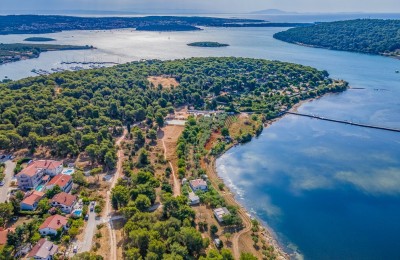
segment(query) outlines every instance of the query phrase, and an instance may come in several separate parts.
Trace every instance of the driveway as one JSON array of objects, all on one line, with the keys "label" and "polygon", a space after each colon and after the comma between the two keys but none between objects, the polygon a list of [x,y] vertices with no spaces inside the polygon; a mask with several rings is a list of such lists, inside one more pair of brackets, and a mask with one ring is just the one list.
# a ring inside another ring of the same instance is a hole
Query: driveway
[{"label": "driveway", "polygon": [[8,200],[8,193],[11,182],[12,179],[14,174],[14,170],[16,166],[16,163],[10,160],[9,160],[5,162],[5,169],[4,174],[5,172],[5,177],[4,181],[5,183],[4,185],[0,187],[0,203],[2,203]]},{"label": "driveway", "polygon": [[97,229],[97,225],[98,223],[96,220],[96,213],[94,212],[90,212],[90,210],[88,211],[89,217],[89,218],[86,224],[86,228],[84,231],[84,240],[82,241],[78,250],[79,253],[91,251],[93,241],[93,237]]}]

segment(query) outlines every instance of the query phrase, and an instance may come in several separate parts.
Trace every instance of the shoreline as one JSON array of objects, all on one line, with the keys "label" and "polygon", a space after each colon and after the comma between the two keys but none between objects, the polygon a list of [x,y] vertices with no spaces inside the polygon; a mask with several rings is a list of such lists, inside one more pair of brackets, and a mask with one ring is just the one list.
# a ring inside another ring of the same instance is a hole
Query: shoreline
[{"label": "shoreline", "polygon": [[[273,247],[278,259],[290,259],[295,256],[301,255],[299,251],[287,252],[288,247],[279,241],[279,240],[274,229],[267,224],[254,214],[250,214],[248,209],[243,205],[235,198],[237,195],[236,193],[231,191],[230,187],[226,184],[224,179],[219,176],[216,165],[217,159],[222,156],[235,146],[231,146],[219,155],[211,157],[210,163],[206,163],[209,177],[213,185],[216,183],[220,182],[224,184],[227,190],[226,192],[220,191],[221,196],[225,198],[227,202],[239,207],[239,214],[242,218],[244,222],[250,223],[250,227],[246,227],[237,233],[239,237],[243,234],[249,232],[245,230],[252,227],[251,220],[254,219],[258,221],[260,225],[262,232],[262,237]],[[333,93],[327,93],[324,95],[299,101],[288,110],[291,112],[297,112],[300,107],[305,104],[319,99],[325,96]],[[283,118],[285,114],[279,116],[272,119],[268,120],[263,123],[264,130],[269,127],[276,122]],[[244,232],[241,234],[242,230]]]}]

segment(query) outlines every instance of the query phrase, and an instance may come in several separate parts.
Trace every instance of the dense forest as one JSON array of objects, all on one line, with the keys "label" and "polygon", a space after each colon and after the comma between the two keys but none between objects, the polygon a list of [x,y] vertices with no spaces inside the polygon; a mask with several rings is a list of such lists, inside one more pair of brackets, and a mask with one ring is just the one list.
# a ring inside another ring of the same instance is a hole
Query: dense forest
[{"label": "dense forest", "polygon": [[158,31],[167,31],[200,30],[199,26],[228,27],[289,27],[300,26],[304,24],[269,23],[263,20],[249,19],[224,18],[204,17],[185,17],[163,16],[131,17],[99,17],[95,18],[91,17],[55,16],[45,15],[8,15],[6,16],[0,16],[0,35],[5,34],[28,34],[51,33],[69,30],[106,30],[127,28],[143,30]]},{"label": "dense forest", "polygon": [[[185,60],[163,61],[154,60],[141,62],[134,62],[109,68],[71,72],[56,73],[51,75],[23,79],[18,81],[0,84],[0,147],[8,149],[27,147],[33,150],[37,147],[44,146],[51,150],[53,155],[66,156],[75,156],[89,147],[102,151],[100,155],[100,162],[114,161],[112,140],[110,134],[120,133],[122,126],[144,121],[149,125],[155,123],[162,126],[164,117],[177,106],[190,105],[200,109],[223,109],[227,111],[254,111],[263,113],[268,117],[273,117],[302,99],[313,97],[329,92],[342,91],[347,87],[346,83],[333,81],[326,71],[319,71],[310,67],[281,62],[240,58],[194,58]],[[167,75],[176,79],[181,86],[168,88],[152,85],[147,78],[159,75]]]},{"label": "dense forest", "polygon": [[51,51],[70,50],[74,50],[91,49],[95,47],[89,45],[83,46],[64,45],[42,44],[34,44],[22,43],[4,44],[0,43],[0,64],[16,61],[23,59],[37,58],[41,52]]},{"label": "dense forest", "polygon": [[355,20],[332,22],[318,23],[312,26],[293,28],[283,32],[275,33],[274,38],[287,42],[337,50],[359,52],[373,54],[378,54],[394,56],[400,56],[400,20],[359,19]]}]

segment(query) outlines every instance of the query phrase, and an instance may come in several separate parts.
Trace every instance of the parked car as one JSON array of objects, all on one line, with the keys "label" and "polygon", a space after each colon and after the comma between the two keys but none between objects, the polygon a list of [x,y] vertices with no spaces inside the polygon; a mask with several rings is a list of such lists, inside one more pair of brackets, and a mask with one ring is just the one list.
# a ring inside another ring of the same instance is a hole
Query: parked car
[{"label": "parked car", "polygon": [[4,186],[5,182],[3,181],[1,181],[0,184],[0,186]]},{"label": "parked car", "polygon": [[78,248],[76,244],[73,248],[73,253],[77,254],[76,253],[78,252]]},{"label": "parked car", "polygon": [[87,213],[84,219],[87,221],[89,219],[89,215]]}]

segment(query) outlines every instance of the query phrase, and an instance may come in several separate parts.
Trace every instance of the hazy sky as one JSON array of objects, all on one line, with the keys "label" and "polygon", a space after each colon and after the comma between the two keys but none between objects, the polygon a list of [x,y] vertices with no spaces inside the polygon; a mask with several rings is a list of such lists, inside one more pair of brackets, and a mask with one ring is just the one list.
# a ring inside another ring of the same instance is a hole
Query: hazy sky
[{"label": "hazy sky", "polygon": [[276,8],[287,11],[306,12],[393,12],[391,13],[400,12],[400,0],[0,0],[0,10],[4,12],[6,10],[98,10],[137,11],[166,10],[181,9],[200,10],[211,12],[228,12],[237,13]]}]

